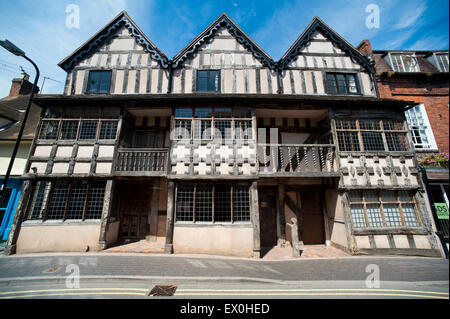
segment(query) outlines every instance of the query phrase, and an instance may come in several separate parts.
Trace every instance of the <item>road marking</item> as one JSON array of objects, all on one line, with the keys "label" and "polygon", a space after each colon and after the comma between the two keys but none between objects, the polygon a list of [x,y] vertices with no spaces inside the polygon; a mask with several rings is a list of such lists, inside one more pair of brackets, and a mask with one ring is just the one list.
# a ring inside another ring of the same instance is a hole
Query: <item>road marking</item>
[{"label": "road marking", "polygon": [[278,274],[282,274],[282,273],[274,269],[269,266],[264,266],[263,268],[274,273]]},{"label": "road marking", "polygon": [[39,294],[23,295],[0,297],[0,299],[4,299],[25,298],[36,297],[47,296],[73,296],[94,295],[122,295],[120,296],[127,295],[142,296],[146,296],[146,294],[144,293],[132,293],[108,292],[105,292],[101,293],[67,293],[47,294]]},{"label": "road marking", "polygon": [[198,260],[193,260],[187,259],[188,262],[194,266],[200,268],[207,268],[207,266],[200,261]]},{"label": "road marking", "polygon": [[328,289],[324,288],[312,289],[255,289],[213,289],[187,288],[185,289],[178,289],[177,292],[238,292],[312,292],[335,291],[356,291],[387,292],[396,292],[415,293],[436,294],[441,295],[448,296],[448,292],[440,292],[426,291],[410,290],[388,289],[358,289],[344,288]]},{"label": "road marking", "polygon": [[36,290],[16,291],[4,292],[0,292],[0,295],[7,295],[16,294],[31,293],[52,292],[56,292],[61,291],[59,292],[76,291],[105,291],[109,290],[114,291],[118,290],[119,291],[137,291],[148,292],[148,289],[132,288],[76,288],[72,289],[48,289]]},{"label": "road marking", "polygon": [[399,294],[377,293],[302,293],[294,292],[292,293],[210,293],[206,294],[198,293],[176,293],[175,296],[237,296],[298,296],[386,296],[409,297],[429,298],[440,299],[448,299],[448,297],[428,295],[404,294]]},{"label": "road marking", "polygon": [[207,262],[215,268],[224,269],[232,269],[233,267],[222,261],[209,261]]}]

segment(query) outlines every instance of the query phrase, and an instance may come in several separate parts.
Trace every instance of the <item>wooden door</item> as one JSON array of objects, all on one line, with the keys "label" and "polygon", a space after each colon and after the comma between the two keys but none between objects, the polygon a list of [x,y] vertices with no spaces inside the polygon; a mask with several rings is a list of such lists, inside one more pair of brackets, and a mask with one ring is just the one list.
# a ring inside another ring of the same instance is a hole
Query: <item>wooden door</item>
[{"label": "wooden door", "polygon": [[276,201],[274,195],[266,195],[259,193],[259,207],[260,229],[260,243],[261,247],[274,247],[277,243],[277,235],[276,212]]},{"label": "wooden door", "polygon": [[147,184],[141,183],[128,183],[123,185],[122,184],[121,193],[121,209],[120,237],[131,239],[144,239],[148,232],[149,228],[148,224],[150,211],[151,197],[151,183]]},{"label": "wooden door", "polygon": [[323,203],[320,202],[322,199],[319,191],[301,191],[301,203],[302,225],[302,232],[303,240],[304,244],[322,244],[325,242],[324,229],[324,220],[323,216],[322,207]]}]

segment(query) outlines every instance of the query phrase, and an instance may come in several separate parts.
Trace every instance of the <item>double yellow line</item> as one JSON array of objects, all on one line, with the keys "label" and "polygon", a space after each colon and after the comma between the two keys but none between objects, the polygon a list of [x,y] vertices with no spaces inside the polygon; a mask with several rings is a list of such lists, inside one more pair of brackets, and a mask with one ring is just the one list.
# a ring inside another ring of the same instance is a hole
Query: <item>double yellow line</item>
[{"label": "double yellow line", "polygon": [[397,297],[413,297],[424,298],[445,299],[449,299],[449,295],[448,292],[437,292],[427,291],[407,290],[385,289],[178,289],[175,295],[178,296],[374,296]]},{"label": "double yellow line", "polygon": [[149,290],[148,289],[130,288],[76,288],[72,289],[52,289],[32,290],[20,291],[0,292],[0,299],[28,298],[38,297],[71,296],[99,295],[124,295],[141,296],[146,296]]},{"label": "double yellow line", "polygon": [[[449,299],[449,292],[440,292],[413,290],[381,289],[178,289],[174,296],[190,296],[194,297],[207,296],[224,296],[247,297],[252,296],[256,297],[285,296],[349,296],[395,297],[407,297],[441,299]],[[149,289],[137,288],[78,288],[76,289],[53,289],[31,290],[20,291],[0,292],[0,299],[29,298],[39,297],[72,296],[80,296],[97,295],[102,296],[106,295],[127,296],[125,295],[143,297],[147,296]]]}]

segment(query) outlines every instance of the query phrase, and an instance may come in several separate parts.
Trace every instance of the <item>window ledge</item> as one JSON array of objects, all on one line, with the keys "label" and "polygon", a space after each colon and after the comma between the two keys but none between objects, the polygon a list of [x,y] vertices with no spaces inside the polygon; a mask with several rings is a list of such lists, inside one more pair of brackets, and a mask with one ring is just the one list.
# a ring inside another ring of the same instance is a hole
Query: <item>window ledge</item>
[{"label": "window ledge", "polygon": [[252,226],[251,222],[233,222],[235,223],[227,222],[219,222],[215,223],[207,222],[183,222],[177,221],[179,222],[175,222],[175,226],[182,227],[242,227],[246,228],[248,227],[252,227]]},{"label": "window ledge", "polygon": [[22,223],[22,226],[61,226],[82,225],[100,225],[102,220],[98,219],[86,220],[75,219],[73,220],[48,220],[44,221],[40,220],[27,220]]},{"label": "window ledge", "polygon": [[383,228],[365,228],[353,229],[353,235],[408,235],[424,235],[429,234],[427,230],[421,227],[385,227]]}]

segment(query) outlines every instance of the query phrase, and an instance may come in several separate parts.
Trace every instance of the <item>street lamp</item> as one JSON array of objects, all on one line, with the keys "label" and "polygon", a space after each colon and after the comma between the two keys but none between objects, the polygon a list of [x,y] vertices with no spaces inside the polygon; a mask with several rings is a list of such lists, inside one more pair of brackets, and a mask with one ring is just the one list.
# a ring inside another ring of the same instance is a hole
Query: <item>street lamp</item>
[{"label": "street lamp", "polygon": [[0,39],[0,45],[10,52],[16,55],[22,57],[31,63],[34,67],[36,71],[36,76],[32,88],[28,103],[20,128],[14,148],[9,164],[6,174],[0,189],[0,202],[5,192],[6,187],[11,172],[20,143],[26,123],[34,94],[38,81],[40,73],[38,68],[36,64],[24,54],[26,53],[6,39]]}]

